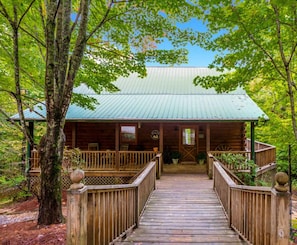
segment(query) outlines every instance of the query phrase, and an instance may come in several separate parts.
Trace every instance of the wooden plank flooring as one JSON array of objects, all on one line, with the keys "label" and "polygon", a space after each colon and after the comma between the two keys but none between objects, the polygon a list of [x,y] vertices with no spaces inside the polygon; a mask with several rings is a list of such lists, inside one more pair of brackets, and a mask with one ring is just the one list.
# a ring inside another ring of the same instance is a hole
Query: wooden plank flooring
[{"label": "wooden plank flooring", "polygon": [[153,193],[148,202],[140,221],[139,227],[132,232],[123,242],[118,242],[114,244],[170,244],[247,244],[240,240],[237,234],[229,228],[227,220],[222,208],[212,188],[212,180],[209,180],[207,176],[203,174],[165,174],[157,182],[157,188]]}]

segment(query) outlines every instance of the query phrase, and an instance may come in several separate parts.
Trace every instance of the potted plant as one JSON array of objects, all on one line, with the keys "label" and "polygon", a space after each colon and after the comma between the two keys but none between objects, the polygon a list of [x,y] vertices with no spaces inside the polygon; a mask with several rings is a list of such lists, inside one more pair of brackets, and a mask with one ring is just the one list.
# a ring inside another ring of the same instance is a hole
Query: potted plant
[{"label": "potted plant", "polygon": [[171,154],[172,162],[175,164],[177,164],[179,159],[181,158],[181,153],[177,151],[173,151]]},{"label": "potted plant", "polygon": [[206,153],[204,152],[200,152],[198,153],[196,158],[198,163],[200,164],[204,164],[204,163],[206,159]]}]

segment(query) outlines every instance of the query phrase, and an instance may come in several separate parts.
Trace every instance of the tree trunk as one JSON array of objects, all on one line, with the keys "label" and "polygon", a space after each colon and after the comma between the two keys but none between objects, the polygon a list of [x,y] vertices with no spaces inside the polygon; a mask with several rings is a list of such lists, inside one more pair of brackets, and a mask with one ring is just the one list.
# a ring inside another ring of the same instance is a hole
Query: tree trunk
[{"label": "tree trunk", "polygon": [[63,222],[62,206],[61,199],[62,190],[61,183],[61,169],[63,156],[63,152],[65,141],[64,133],[59,125],[55,125],[55,127],[48,126],[46,135],[41,139],[39,152],[40,156],[41,175],[41,179],[39,207],[39,211],[38,224],[48,225],[49,224],[59,223]]}]

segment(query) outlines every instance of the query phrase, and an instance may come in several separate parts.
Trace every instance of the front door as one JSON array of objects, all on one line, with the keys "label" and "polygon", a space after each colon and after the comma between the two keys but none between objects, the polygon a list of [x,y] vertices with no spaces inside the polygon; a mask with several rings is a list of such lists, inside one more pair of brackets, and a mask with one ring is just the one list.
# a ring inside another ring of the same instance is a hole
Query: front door
[{"label": "front door", "polygon": [[181,135],[180,140],[181,138],[180,146],[182,157],[181,161],[184,162],[196,162],[197,146],[197,127],[192,126],[183,126],[181,129]]}]

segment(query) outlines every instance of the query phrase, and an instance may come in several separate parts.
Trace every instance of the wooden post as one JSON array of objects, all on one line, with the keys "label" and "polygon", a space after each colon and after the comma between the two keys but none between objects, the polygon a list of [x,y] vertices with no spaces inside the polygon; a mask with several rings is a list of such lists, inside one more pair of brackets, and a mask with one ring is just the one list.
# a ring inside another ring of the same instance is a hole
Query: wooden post
[{"label": "wooden post", "polygon": [[76,174],[77,173],[71,172],[74,173],[71,177],[73,183],[70,188],[67,192],[67,245],[82,245],[86,244],[87,240],[87,189],[80,181],[83,179],[84,175],[81,175],[81,172]]},{"label": "wooden post", "polygon": [[162,165],[161,167],[162,163],[162,159],[161,161],[162,154],[160,153],[158,154],[157,154],[155,158],[156,158],[156,178],[159,179],[160,179],[162,170]]},{"label": "wooden post", "polygon": [[286,245],[290,244],[290,210],[289,206],[290,202],[290,194],[288,191],[288,182],[289,178],[287,174],[282,172],[278,172],[275,176],[276,186],[272,189],[271,204],[271,245]]},{"label": "wooden post", "polygon": [[253,122],[251,122],[250,131],[251,129],[250,133],[251,137],[251,160],[253,160],[256,165],[255,147],[255,123]]},{"label": "wooden post", "polygon": [[214,178],[213,177],[213,164],[214,158],[213,160],[213,155],[210,155],[206,158],[208,159],[207,164],[207,173],[210,179]]}]

